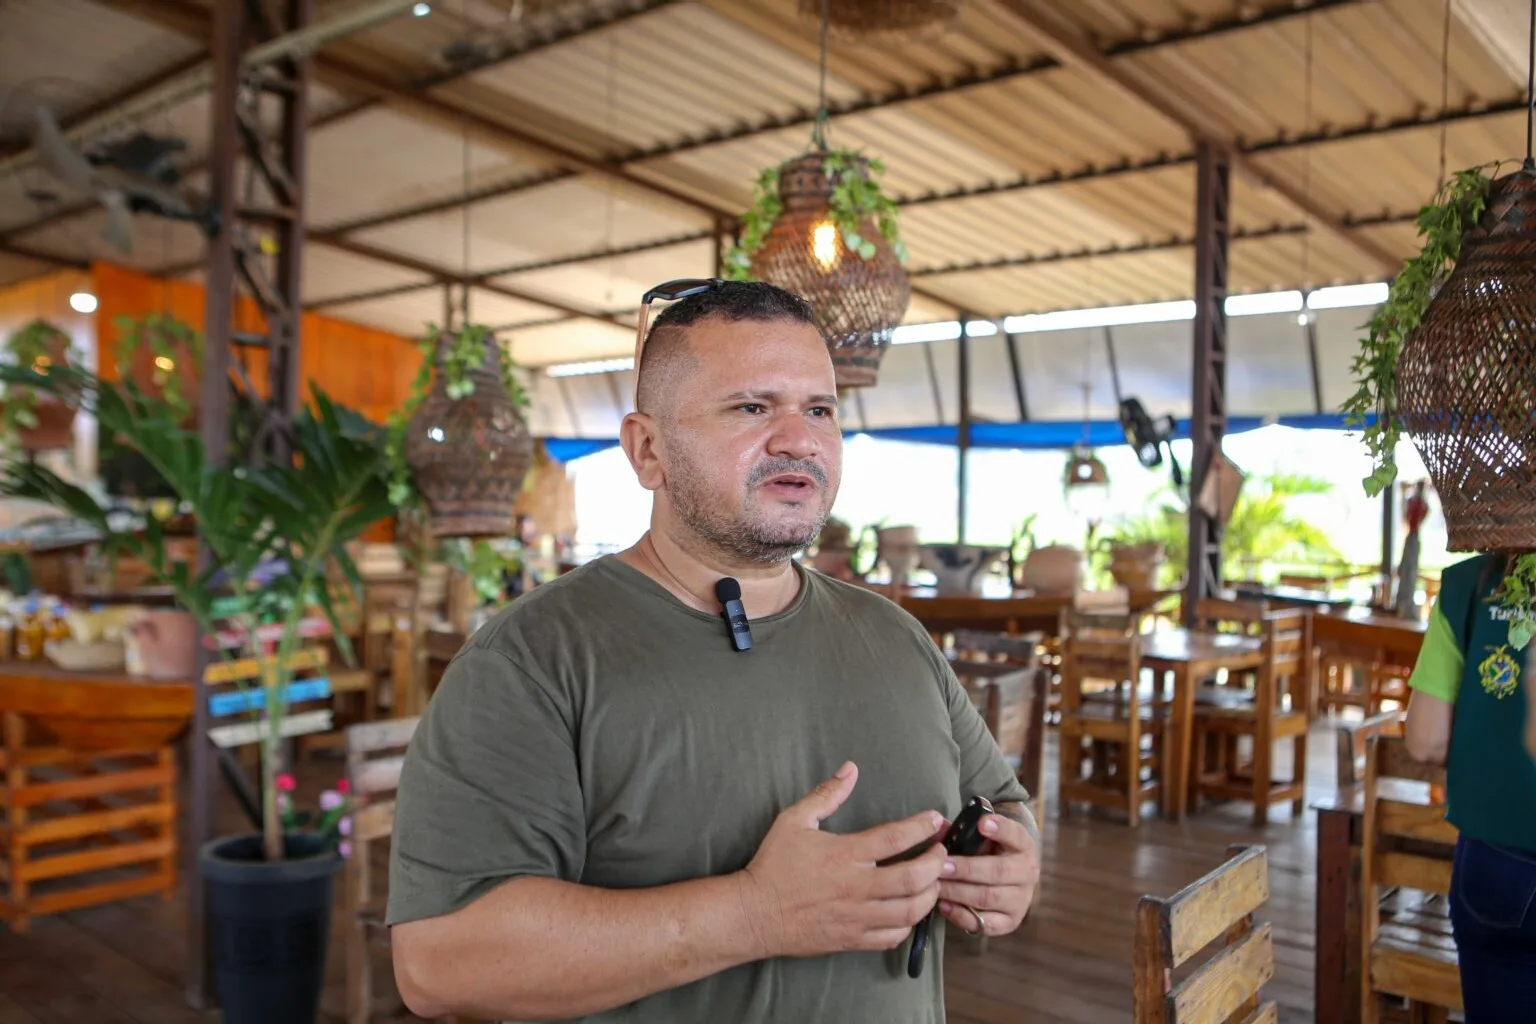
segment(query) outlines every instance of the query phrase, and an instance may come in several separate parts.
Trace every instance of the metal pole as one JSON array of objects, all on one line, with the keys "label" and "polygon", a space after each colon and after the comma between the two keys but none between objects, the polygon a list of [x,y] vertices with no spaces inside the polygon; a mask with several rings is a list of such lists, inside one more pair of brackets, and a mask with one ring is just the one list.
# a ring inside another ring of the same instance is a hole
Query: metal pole
[{"label": "metal pole", "polygon": [[957,487],[958,491],[957,510],[957,543],[966,544],[966,536],[968,505],[968,458],[970,445],[971,406],[968,326],[971,319],[970,314],[962,312],[959,319],[960,331],[958,341],[958,381],[959,403]]},{"label": "metal pole", "polygon": [[1197,146],[1195,299],[1192,426],[1193,452],[1190,490],[1188,575],[1184,604],[1184,622],[1192,627],[1200,598],[1216,595],[1222,584],[1222,544],[1224,523],[1200,507],[1199,498],[1221,448],[1227,419],[1226,386],[1226,321],[1224,305],[1227,292],[1230,182],[1229,158],[1204,140]]}]

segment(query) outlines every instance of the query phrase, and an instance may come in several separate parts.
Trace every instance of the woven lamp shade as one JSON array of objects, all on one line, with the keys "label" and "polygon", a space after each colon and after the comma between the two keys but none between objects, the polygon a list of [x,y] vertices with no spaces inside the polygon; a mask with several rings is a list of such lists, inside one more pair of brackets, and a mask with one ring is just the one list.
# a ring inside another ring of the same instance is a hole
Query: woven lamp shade
[{"label": "woven lamp shade", "polygon": [[1465,232],[1455,270],[1435,294],[1416,329],[1407,338],[1399,358],[1396,383],[1400,419],[1424,460],[1442,504],[1447,525],[1449,550],[1491,552],[1536,549],[1536,341],[1536,177],[1524,169],[1494,181],[1480,222]]},{"label": "woven lamp shade", "polygon": [[821,152],[810,152],[786,164],[781,171],[779,193],[784,207],[751,262],[752,276],[799,294],[813,306],[830,350],[839,389],[873,386],[877,381],[880,362],[895,330],[905,315],[910,299],[910,283],[901,262],[870,216],[857,227],[860,238],[875,245],[875,255],[867,259],[847,249],[828,209],[833,186],[823,169]]},{"label": "woven lamp shade", "polygon": [[[829,31],[840,36],[858,38],[889,38],[893,41],[905,42],[945,31],[956,22],[964,0],[827,0],[827,21]],[[798,9],[801,15],[819,20],[822,13],[822,0],[798,0]]]}]

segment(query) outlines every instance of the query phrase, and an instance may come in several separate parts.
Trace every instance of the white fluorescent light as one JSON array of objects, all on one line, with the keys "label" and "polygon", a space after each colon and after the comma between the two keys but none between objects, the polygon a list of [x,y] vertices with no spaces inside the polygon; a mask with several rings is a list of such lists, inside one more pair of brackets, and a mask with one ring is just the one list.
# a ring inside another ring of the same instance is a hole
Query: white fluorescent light
[{"label": "white fluorescent light", "polygon": [[952,340],[959,337],[960,328],[959,321],[948,321],[897,326],[893,331],[890,345],[896,345],[947,340]]},{"label": "white fluorescent light", "polygon": [[996,335],[998,331],[997,324],[993,321],[970,321],[967,325],[966,333],[968,337],[987,337]]},{"label": "white fluorescent light", "polygon": [[69,304],[74,311],[83,314],[89,314],[95,312],[98,307],[98,298],[93,294],[86,291],[76,291],[69,297]]},{"label": "white fluorescent light", "polygon": [[546,368],[545,373],[551,377],[562,377],[615,372],[625,371],[633,368],[633,357],[619,358],[553,365]]},{"label": "white fluorescent light", "polygon": [[427,15],[431,12],[430,4],[425,2],[416,2],[412,9],[412,14],[417,17],[423,17]]},{"label": "white fluorescent light", "polygon": [[1389,285],[1384,282],[1366,284],[1326,287],[1311,292],[1307,300],[1307,306],[1311,309],[1321,309],[1376,305],[1385,302],[1389,293]]},{"label": "white fluorescent light", "polygon": [[1286,312],[1297,312],[1303,308],[1303,296],[1298,290],[1228,296],[1223,307],[1227,316],[1259,315]]},{"label": "white fluorescent light", "polygon": [[1026,333],[1185,320],[1192,320],[1195,314],[1194,300],[1177,301],[1070,310],[1005,318],[1002,329],[1009,333]]}]

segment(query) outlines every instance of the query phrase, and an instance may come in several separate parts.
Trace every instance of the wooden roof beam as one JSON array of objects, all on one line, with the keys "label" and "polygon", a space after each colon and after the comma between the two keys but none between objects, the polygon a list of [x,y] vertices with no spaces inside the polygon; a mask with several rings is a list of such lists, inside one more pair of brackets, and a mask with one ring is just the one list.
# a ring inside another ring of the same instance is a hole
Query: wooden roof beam
[{"label": "wooden roof beam", "polygon": [[1402,263],[1383,248],[1349,230],[1341,220],[1290,183],[1270,175],[1239,148],[1236,141],[1204,122],[1204,115],[1183,100],[1146,89],[1121,67],[1116,66],[1073,26],[1069,26],[1031,0],[999,0],[1003,7],[1036,34],[1043,46],[1065,65],[1074,67],[1135,105],[1144,106],[1183,130],[1194,141],[1207,141],[1228,154],[1233,168],[1260,185],[1270,188],[1384,273],[1394,276]]}]

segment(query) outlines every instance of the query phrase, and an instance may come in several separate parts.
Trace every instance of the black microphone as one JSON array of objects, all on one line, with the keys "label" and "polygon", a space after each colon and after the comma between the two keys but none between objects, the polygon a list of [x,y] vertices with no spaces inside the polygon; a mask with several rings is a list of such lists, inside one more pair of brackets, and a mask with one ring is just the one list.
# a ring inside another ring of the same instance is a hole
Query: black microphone
[{"label": "black microphone", "polygon": [[738,581],[730,577],[724,577],[715,584],[715,595],[724,608],[724,615],[730,631],[733,646],[738,652],[750,649],[753,645],[749,622],[741,602],[741,589]]}]

